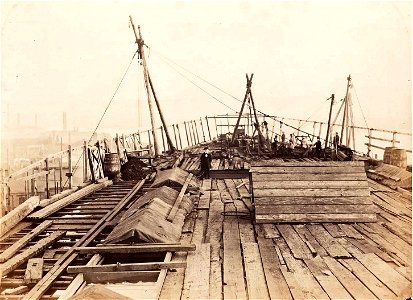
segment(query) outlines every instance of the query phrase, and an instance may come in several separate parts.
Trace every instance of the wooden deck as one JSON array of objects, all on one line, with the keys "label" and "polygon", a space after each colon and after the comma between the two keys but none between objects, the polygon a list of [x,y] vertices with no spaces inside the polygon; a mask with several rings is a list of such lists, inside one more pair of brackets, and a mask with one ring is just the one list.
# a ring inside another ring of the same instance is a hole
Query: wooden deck
[{"label": "wooden deck", "polygon": [[174,254],[172,261],[187,261],[187,268],[168,272],[160,295],[160,299],[311,299],[405,299],[411,296],[411,248],[412,243],[411,226],[411,200],[405,198],[399,193],[369,180],[368,182],[377,214],[377,222],[367,223],[337,223],[253,224],[254,217],[249,200],[247,187],[241,179],[211,179],[203,181],[203,188],[207,191],[200,198],[197,210],[185,222],[181,239],[182,243],[194,243],[197,247],[195,252]]}]

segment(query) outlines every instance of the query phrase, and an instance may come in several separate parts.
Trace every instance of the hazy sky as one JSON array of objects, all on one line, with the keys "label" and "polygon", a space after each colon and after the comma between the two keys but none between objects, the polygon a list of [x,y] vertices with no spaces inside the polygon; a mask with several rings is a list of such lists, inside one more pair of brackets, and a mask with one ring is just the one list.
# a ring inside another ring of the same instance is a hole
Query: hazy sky
[{"label": "hazy sky", "polygon": [[[357,94],[353,98],[357,125],[363,125],[358,100],[364,111],[369,127],[395,129],[411,131],[411,2],[356,2],[282,2],[278,1],[238,2],[199,1],[159,2],[146,1],[88,2],[84,1],[72,2],[53,1],[45,2],[22,1],[18,2],[2,2],[1,9],[1,106],[3,127],[9,106],[12,125],[19,111],[22,125],[33,125],[36,112],[39,126],[61,128],[62,111],[67,111],[69,128],[78,127],[82,130],[93,130],[127,67],[136,48],[132,29],[127,25],[131,14],[136,25],[140,24],[145,42],[150,48],[148,62],[151,76],[167,120],[170,123],[195,117],[232,112],[194,86],[168,65],[162,57],[166,57],[213,83],[237,98],[244,98],[246,80],[245,73],[254,73],[252,89],[256,105],[268,114],[305,118],[314,113],[313,119],[326,121],[328,108],[327,98],[334,92],[339,100],[345,96],[346,78],[351,73]],[[138,127],[138,106],[141,110],[142,126],[149,127],[147,105],[140,66],[135,59],[101,126],[101,130],[117,128],[133,130]],[[188,77],[237,111],[241,104],[186,73]]]}]

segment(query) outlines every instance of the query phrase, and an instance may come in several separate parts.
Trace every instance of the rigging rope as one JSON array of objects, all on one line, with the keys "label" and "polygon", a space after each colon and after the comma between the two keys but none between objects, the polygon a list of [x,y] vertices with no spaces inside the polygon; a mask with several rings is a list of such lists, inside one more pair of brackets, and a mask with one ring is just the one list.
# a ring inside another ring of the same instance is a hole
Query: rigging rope
[{"label": "rigging rope", "polygon": [[366,127],[369,128],[367,123],[366,118],[364,114],[363,109],[362,109],[360,101],[359,101],[355,86],[354,87],[354,83],[352,83],[352,86],[355,92],[356,98],[360,108],[363,118],[365,122]]},{"label": "rigging rope", "polygon": [[331,97],[328,98],[320,103],[320,104],[313,112],[304,122],[301,126],[298,127],[299,129],[302,128],[309,119],[314,116],[315,113],[319,111],[319,110],[323,105],[323,104],[331,99]]},{"label": "rigging rope", "polygon": [[[177,69],[170,63],[166,60],[163,61],[166,63],[179,74],[184,78],[197,87],[205,93],[223,105],[231,110],[235,112],[237,112],[237,111],[220,100],[198,85],[193,81],[187,77],[181,72]],[[161,59],[163,59],[162,56]]]},{"label": "rigging rope", "polygon": [[[100,125],[108,109],[116,95],[120,87],[123,82],[126,75],[129,70],[132,63],[138,51],[136,51],[133,55],[130,62],[127,67],[122,77],[113,94],[102,115],[97,125],[89,139],[87,143],[88,144],[89,144]],[[82,157],[82,155],[80,155],[73,169],[72,174],[73,172],[74,174],[78,167],[78,165]],[[65,187],[69,180],[69,178],[67,178],[63,186],[64,187]]]},{"label": "rigging rope", "polygon": [[[244,101],[232,95],[213,84],[208,81],[200,76],[188,70],[182,66],[163,55],[159,51],[152,49],[152,52],[158,55],[166,63],[183,77],[187,80],[222,104],[236,113],[237,111],[227,105],[209,93],[185,76],[182,72],[178,71],[175,67],[173,67],[172,63],[186,71],[196,77],[213,87],[236,100],[241,103]],[[270,116],[256,108],[255,110],[261,114],[265,117],[268,117],[273,120],[284,124],[287,126],[300,131],[310,136],[317,136],[312,134],[311,134],[302,130],[277,119],[277,117]],[[252,105],[248,103],[244,104],[251,109]],[[150,46],[144,45],[148,48]]]},{"label": "rigging rope", "polygon": [[153,49],[152,50],[154,53],[159,55],[160,57],[181,68],[187,72],[191,74],[199,79],[215,88],[225,94],[242,103],[244,101],[230,94],[217,86],[198,75],[192,72],[186,68],[173,61],[160,53],[160,52]]}]

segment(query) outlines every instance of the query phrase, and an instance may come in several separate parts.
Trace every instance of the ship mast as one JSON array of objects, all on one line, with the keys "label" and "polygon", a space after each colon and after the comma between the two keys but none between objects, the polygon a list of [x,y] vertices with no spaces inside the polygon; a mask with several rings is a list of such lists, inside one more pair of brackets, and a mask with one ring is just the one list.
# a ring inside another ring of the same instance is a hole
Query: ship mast
[{"label": "ship mast", "polygon": [[346,146],[348,146],[348,134],[349,136],[348,127],[348,118],[349,102],[348,100],[349,90],[351,83],[351,78],[350,74],[347,78],[347,84],[346,95],[344,101],[344,110],[342,122],[341,133],[340,138],[340,142],[343,146],[343,137],[345,125],[346,125],[346,138],[345,143],[346,141]]},{"label": "ship mast", "polygon": [[175,151],[175,148],[169,134],[165,120],[163,116],[159,102],[156,95],[152,81],[150,77],[146,60],[144,53],[144,43],[139,24],[138,27],[138,32],[136,31],[131,15],[130,20],[138,46],[138,52],[142,62],[144,73],[144,79],[147,95],[150,114],[152,131],[154,140],[154,155],[159,157],[159,148],[158,144],[156,131],[154,110],[152,100],[152,95],[153,95],[160,117],[167,140],[168,145],[171,152]]}]

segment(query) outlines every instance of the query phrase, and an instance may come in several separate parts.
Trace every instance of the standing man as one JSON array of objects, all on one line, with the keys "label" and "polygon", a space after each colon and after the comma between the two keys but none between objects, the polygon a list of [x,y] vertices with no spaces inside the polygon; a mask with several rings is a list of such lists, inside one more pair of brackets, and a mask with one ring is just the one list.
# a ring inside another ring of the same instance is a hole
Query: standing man
[{"label": "standing man", "polygon": [[285,143],[285,134],[286,133],[282,132],[281,139],[281,143]]},{"label": "standing man", "polygon": [[208,147],[205,147],[200,160],[201,170],[200,174],[201,178],[205,178],[206,179],[210,178],[210,170],[212,158],[211,153],[210,155]]},{"label": "standing man", "polygon": [[319,135],[317,138],[317,142],[315,143],[316,151],[316,155],[319,159],[321,156],[321,143]]},{"label": "standing man", "polygon": [[340,143],[340,138],[338,134],[338,133],[337,131],[333,139],[333,144],[336,154],[337,152],[337,150]]}]

